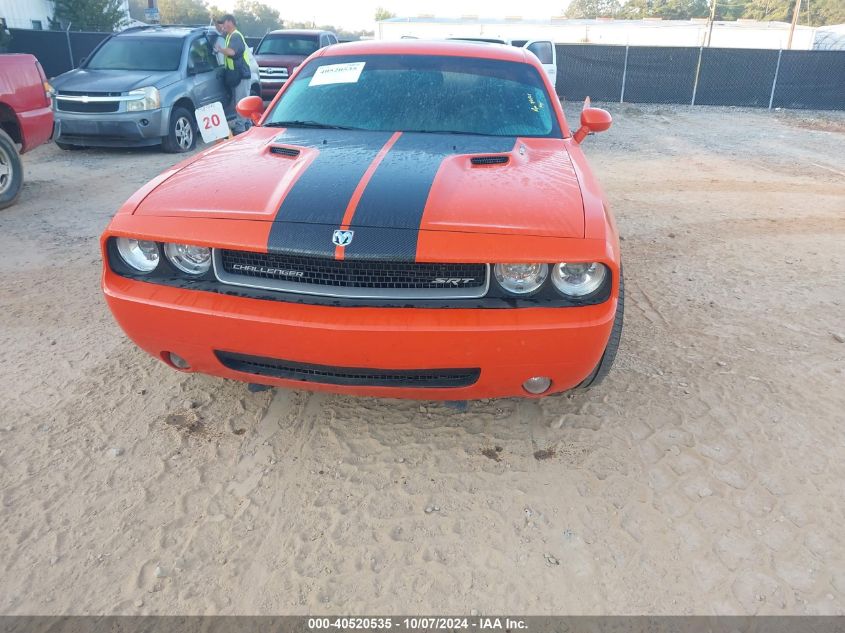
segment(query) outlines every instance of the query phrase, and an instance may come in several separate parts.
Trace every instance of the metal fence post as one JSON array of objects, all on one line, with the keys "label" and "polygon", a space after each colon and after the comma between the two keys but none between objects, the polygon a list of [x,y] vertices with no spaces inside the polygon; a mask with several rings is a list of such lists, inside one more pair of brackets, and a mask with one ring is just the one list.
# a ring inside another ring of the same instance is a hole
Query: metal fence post
[{"label": "metal fence post", "polygon": [[772,109],[773,101],[777,82],[779,73],[779,68],[781,63],[781,59],[783,51],[783,49],[779,50],[775,72],[773,79],[772,86],[768,108],[770,110]]},{"label": "metal fence post", "polygon": [[624,99],[626,80],[628,60],[629,46],[630,45],[626,45],[625,52],[624,64],[623,69],[622,82],[620,98],[620,103],[624,103]]},{"label": "metal fence post", "polygon": [[70,60],[71,69],[75,68],[74,57],[73,59],[73,54],[69,32],[72,22],[69,22],[66,30],[66,34],[68,49]]},{"label": "metal fence post", "polygon": [[697,88],[699,83],[700,74],[702,62],[703,50],[703,46],[699,48],[699,53],[694,82],[692,97],[690,105],[695,105],[695,101],[697,92]]}]

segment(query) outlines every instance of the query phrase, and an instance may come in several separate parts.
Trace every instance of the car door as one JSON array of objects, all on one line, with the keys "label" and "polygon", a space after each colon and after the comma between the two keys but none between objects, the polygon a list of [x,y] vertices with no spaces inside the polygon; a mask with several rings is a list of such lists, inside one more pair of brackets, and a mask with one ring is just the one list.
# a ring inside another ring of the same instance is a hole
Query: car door
[{"label": "car door", "polygon": [[190,91],[192,100],[197,108],[219,101],[226,107],[228,101],[226,89],[223,79],[223,71],[207,38],[203,35],[192,40],[189,45],[188,64],[188,78],[191,83]]},{"label": "car door", "polygon": [[548,40],[528,40],[522,47],[530,51],[539,59],[545,70],[552,84],[556,87],[557,75],[556,50],[553,42]]}]

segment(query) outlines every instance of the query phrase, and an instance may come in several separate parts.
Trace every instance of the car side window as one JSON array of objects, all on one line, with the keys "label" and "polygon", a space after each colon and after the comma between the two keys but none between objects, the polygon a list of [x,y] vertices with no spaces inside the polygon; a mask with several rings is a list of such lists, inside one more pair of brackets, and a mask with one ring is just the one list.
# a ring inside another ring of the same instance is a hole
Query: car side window
[{"label": "car side window", "polygon": [[328,37],[329,43],[330,45],[339,43],[335,35],[330,34],[326,37]]},{"label": "car side window", "polygon": [[549,41],[533,42],[528,48],[528,50],[536,55],[542,64],[553,64],[552,45]]},{"label": "car side window", "polygon": [[319,42],[320,48],[328,46],[328,39],[326,35],[320,35],[320,39]]},{"label": "car side window", "polygon": [[197,73],[209,72],[216,67],[217,61],[211,49],[208,40],[204,37],[195,39],[191,42],[189,52],[189,69],[193,69]]}]

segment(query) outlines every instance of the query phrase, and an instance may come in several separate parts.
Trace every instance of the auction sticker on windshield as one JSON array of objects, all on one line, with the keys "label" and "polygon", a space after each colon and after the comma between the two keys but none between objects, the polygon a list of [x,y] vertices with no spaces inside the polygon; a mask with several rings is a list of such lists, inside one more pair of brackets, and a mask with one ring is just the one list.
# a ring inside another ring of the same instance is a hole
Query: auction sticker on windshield
[{"label": "auction sticker on windshield", "polygon": [[222,104],[218,101],[196,109],[195,114],[196,119],[202,138],[205,143],[209,143],[221,139],[229,137],[231,135],[229,127]]},{"label": "auction sticker on windshield", "polygon": [[310,81],[309,86],[324,85],[342,83],[357,83],[361,73],[365,67],[365,62],[352,62],[350,63],[324,65],[316,70]]}]

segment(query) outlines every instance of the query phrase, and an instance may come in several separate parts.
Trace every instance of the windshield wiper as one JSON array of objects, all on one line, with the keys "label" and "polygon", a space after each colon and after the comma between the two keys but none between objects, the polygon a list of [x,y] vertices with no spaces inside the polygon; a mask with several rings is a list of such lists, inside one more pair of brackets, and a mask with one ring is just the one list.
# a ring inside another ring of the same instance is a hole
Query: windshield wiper
[{"label": "windshield wiper", "polygon": [[290,127],[297,128],[336,129],[341,130],[360,130],[361,128],[328,124],[312,121],[295,120],[293,121],[276,121],[264,124],[264,127],[282,127],[286,128]]}]

